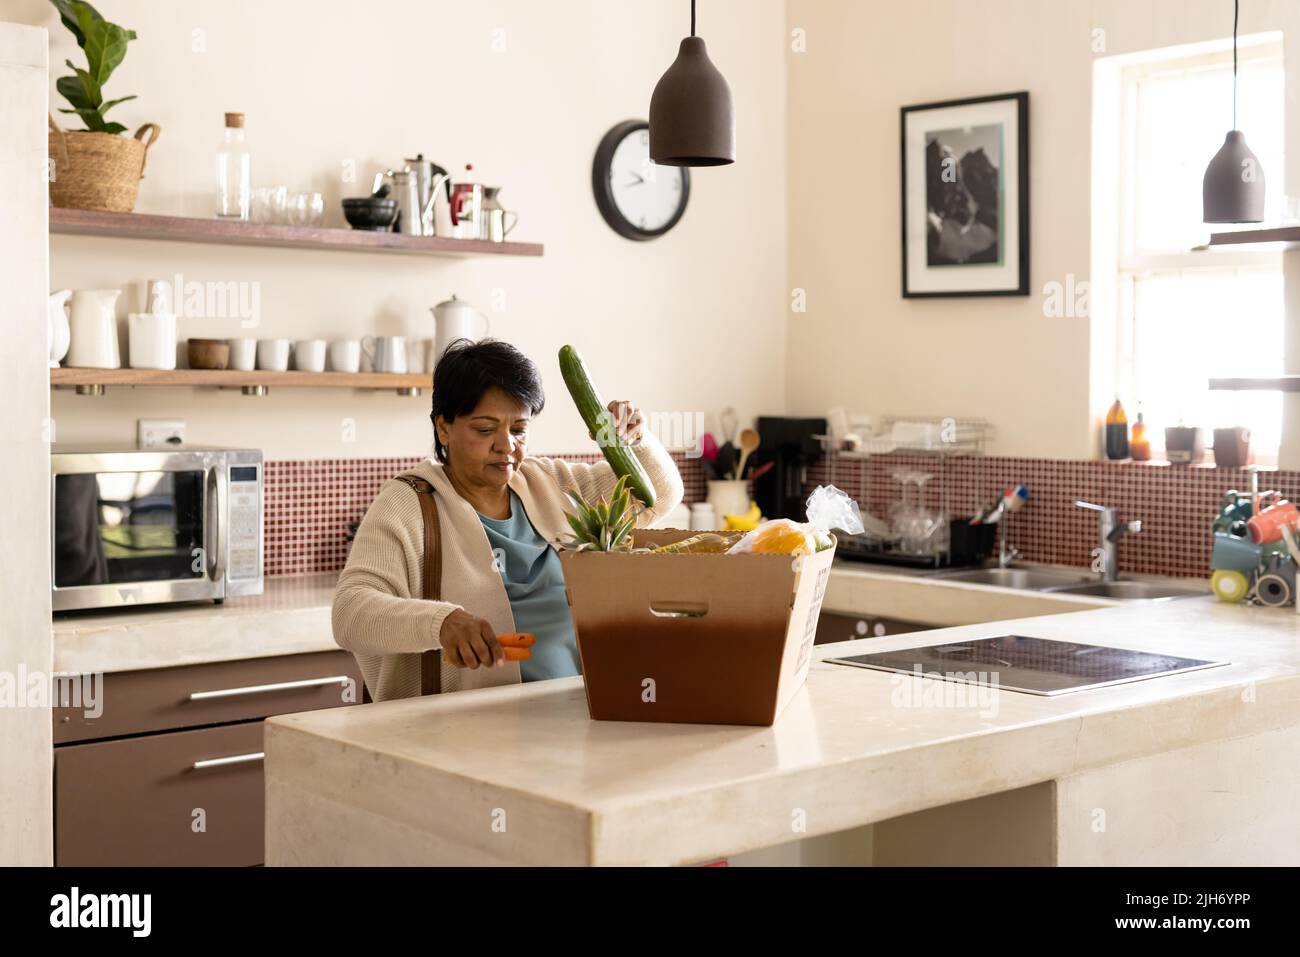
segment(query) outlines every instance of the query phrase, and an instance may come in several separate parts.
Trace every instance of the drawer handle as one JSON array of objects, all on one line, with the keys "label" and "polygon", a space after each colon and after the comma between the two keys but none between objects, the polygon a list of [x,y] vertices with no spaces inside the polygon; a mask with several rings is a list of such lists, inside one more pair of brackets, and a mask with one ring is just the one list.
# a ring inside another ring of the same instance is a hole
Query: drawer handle
[{"label": "drawer handle", "polygon": [[192,766],[193,770],[200,770],[208,768],[261,761],[265,755],[264,751],[245,754],[195,761]]},{"label": "drawer handle", "polygon": [[189,695],[190,701],[268,693],[280,691],[331,685],[345,685],[352,680],[348,675],[335,676],[228,689],[194,692]]}]

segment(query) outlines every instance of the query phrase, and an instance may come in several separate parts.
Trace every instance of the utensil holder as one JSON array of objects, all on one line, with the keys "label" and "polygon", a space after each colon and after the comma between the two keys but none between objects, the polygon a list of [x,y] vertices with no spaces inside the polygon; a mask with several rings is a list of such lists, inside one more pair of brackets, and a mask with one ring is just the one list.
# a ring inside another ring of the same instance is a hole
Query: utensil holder
[{"label": "utensil holder", "polygon": [[952,519],[949,526],[950,537],[949,556],[951,565],[968,565],[980,563],[991,554],[996,543],[997,524],[974,524],[968,519]]}]

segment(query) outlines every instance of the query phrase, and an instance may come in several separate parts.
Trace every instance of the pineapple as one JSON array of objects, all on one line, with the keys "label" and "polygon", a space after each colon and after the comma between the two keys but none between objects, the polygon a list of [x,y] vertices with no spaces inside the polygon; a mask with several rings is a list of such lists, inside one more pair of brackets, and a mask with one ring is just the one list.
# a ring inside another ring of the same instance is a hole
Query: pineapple
[{"label": "pineapple", "polygon": [[601,499],[594,504],[589,503],[573,490],[566,489],[565,493],[574,508],[566,517],[573,532],[571,540],[559,542],[562,548],[578,551],[629,552],[644,550],[632,548],[630,535],[641,509],[634,507],[626,475],[618,479],[608,501]]}]

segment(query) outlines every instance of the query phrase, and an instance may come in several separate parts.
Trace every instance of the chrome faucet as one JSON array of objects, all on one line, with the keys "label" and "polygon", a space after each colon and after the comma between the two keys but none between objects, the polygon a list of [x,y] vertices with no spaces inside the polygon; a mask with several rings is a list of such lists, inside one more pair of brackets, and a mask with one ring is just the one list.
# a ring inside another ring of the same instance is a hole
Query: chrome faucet
[{"label": "chrome faucet", "polygon": [[1099,547],[1093,556],[1099,555],[1102,561],[1101,576],[1104,581],[1113,582],[1118,580],[1118,543],[1120,538],[1127,533],[1139,533],[1142,529],[1142,522],[1138,520],[1118,522],[1118,508],[1103,506],[1083,501],[1077,499],[1075,503],[1076,507],[1097,511],[1099,520]]},{"label": "chrome faucet", "polygon": [[1019,550],[1013,546],[1009,546],[1007,542],[1007,527],[1009,523],[1008,514],[1004,513],[1001,519],[999,533],[999,547],[998,568],[1007,569],[1020,555]]}]

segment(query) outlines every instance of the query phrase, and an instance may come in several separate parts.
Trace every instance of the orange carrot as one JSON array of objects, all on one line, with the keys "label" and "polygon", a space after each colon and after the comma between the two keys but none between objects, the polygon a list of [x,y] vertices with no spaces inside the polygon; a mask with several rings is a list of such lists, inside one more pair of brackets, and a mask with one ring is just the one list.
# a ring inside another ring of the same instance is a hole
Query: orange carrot
[{"label": "orange carrot", "polygon": [[498,636],[498,640],[504,647],[527,648],[534,646],[536,640],[534,635],[530,633],[509,633]]},{"label": "orange carrot", "polygon": [[525,647],[505,646],[503,649],[506,661],[520,661],[529,659],[531,656],[531,650]]}]

